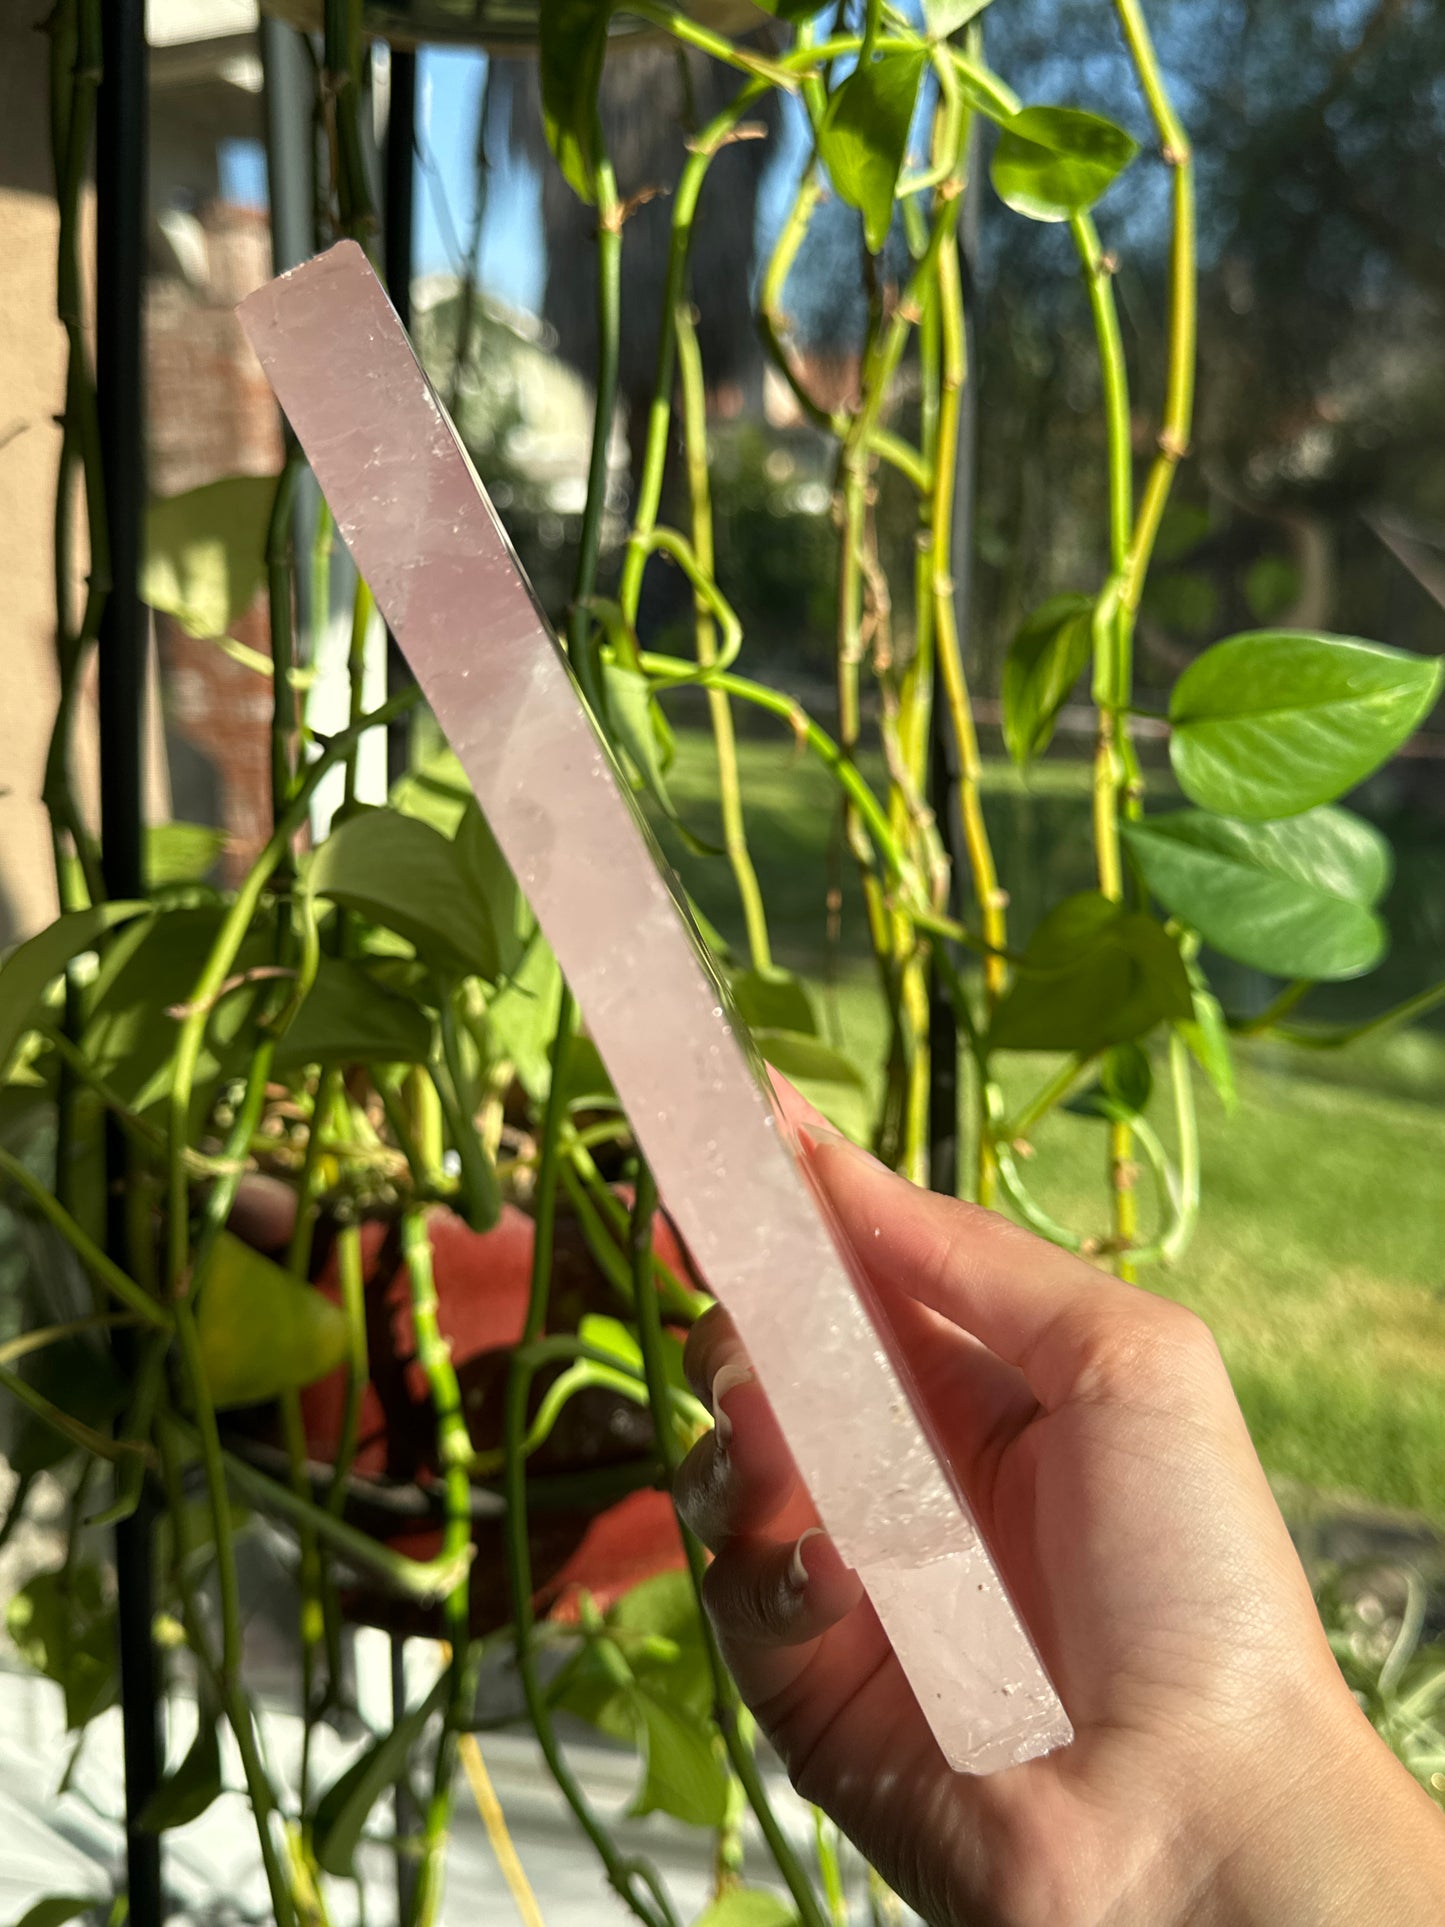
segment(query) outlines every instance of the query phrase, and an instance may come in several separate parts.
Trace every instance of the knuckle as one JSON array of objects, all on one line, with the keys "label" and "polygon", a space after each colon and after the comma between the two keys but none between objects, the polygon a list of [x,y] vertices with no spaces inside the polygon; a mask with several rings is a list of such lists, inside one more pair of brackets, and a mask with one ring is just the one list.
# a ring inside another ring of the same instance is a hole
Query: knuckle
[{"label": "knuckle", "polygon": [[729,1504],[729,1464],[717,1448],[715,1435],[709,1433],[693,1447],[677,1468],[673,1476],[672,1495],[675,1507],[689,1529],[708,1546],[715,1549],[725,1534]]},{"label": "knuckle", "polygon": [[703,1580],[703,1598],[711,1616],[728,1640],[742,1647],[785,1643],[797,1614],[797,1596],[790,1591],[778,1557],[740,1551],[736,1554],[724,1554],[713,1562]]},{"label": "knuckle", "polygon": [[1197,1314],[1178,1303],[1139,1291],[1125,1312],[1101,1317],[1095,1308],[1085,1305],[1061,1319],[1052,1341],[1069,1358],[1069,1374],[1075,1399],[1122,1400],[1167,1383],[1218,1353],[1210,1329]]},{"label": "knuckle", "polygon": [[720,1345],[728,1334],[729,1324],[721,1306],[714,1305],[699,1318],[689,1331],[684,1347],[683,1360],[684,1372],[694,1392],[706,1405],[709,1401],[712,1379],[716,1367],[710,1363],[717,1355]]}]

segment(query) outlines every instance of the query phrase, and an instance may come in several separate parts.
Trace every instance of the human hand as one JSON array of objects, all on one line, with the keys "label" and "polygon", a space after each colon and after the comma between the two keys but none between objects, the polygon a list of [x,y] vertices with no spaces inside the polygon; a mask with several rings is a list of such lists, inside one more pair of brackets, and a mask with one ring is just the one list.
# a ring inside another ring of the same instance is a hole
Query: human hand
[{"label": "human hand", "polygon": [[1445,1921],[1445,1819],[1376,1737],[1345,1687],[1212,1338],[1188,1310],[1107,1276],[986,1211],[920,1191],[845,1143],[788,1094],[821,1186],[866,1268],[985,1535],[1077,1730],[1074,1744],[1052,1756],[981,1779],[948,1770],[870,1605],[825,1536],[724,1308],[709,1311],[688,1340],[687,1372],[718,1421],[679,1470],[675,1495],[684,1517],[714,1553],[705,1594],[729,1666],[801,1794],[827,1810],[898,1892],[931,1922],[1063,1927],[1390,1922]]}]

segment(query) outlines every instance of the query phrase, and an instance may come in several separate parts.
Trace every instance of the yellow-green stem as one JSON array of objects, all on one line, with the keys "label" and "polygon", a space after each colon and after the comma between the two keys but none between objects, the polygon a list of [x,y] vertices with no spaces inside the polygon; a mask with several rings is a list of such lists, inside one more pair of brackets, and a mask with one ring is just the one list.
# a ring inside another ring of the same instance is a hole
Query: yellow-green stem
[{"label": "yellow-green stem", "polygon": [[[717,758],[719,799],[725,847],[738,890],[753,968],[764,971],[772,961],[763,897],[748,845],[732,712],[727,695],[711,688],[707,696]],[[709,478],[703,366],[691,315],[685,303],[679,302],[675,315],[686,464],[691,502],[692,548],[701,570],[711,578],[715,564]],[[706,668],[716,663],[716,632],[711,612],[704,598],[694,596],[697,661]]]},{"label": "yellow-green stem", "polygon": [[[739,1733],[740,1696],[721,1658],[701,1596],[706,1554],[684,1523],[680,1524],[714,1688],[714,1715],[732,1765],[776,1865],[791,1894],[802,1927],[828,1927],[827,1918],[789,1840],[772,1809],[754,1755]],[[669,1473],[675,1472],[682,1455],[671,1420],[671,1397],[663,1361],[661,1307],[652,1279],[652,1227],[657,1208],[657,1191],[648,1166],[639,1160],[629,1240],[637,1326],[659,1453]]]},{"label": "yellow-green stem", "polygon": [[[471,1545],[469,1469],[473,1452],[450,1348],[440,1331],[430,1238],[424,1211],[414,1206],[402,1214],[402,1250],[408,1273],[417,1359],[430,1390],[445,1508],[441,1557],[464,1561]],[[468,1579],[465,1567],[443,1602],[443,1621],[450,1650],[445,1722],[435,1757],[433,1784],[424,1819],[422,1860],[411,1915],[414,1927],[434,1927],[441,1905],[458,1736],[470,1711],[469,1701],[475,1690],[475,1667],[470,1640]]]},{"label": "yellow-green stem", "polygon": [[[278,1806],[261,1754],[251,1709],[238,1677],[228,1671],[224,1656],[219,1663],[212,1654],[188,1575],[193,1554],[190,1509],[186,1500],[173,1429],[164,1423],[158,1429],[158,1442],[173,1536],[173,1571],[189,1645],[211,1681],[233,1733],[241,1758],[257,1831],[276,1927],[290,1927],[295,1918],[292,1895],[276,1854],[272,1828]],[[219,1567],[220,1519],[213,1521]],[[229,1527],[229,1507],[225,1502],[222,1482],[223,1509]]]}]

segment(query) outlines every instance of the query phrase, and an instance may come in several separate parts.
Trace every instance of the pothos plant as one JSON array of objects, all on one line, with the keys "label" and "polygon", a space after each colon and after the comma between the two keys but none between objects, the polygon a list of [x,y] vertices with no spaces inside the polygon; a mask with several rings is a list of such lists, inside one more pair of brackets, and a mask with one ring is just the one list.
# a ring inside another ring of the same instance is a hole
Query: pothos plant
[{"label": "pothos plant", "polygon": [[[484,1779],[474,1709],[485,1639],[502,1638],[545,1761],[618,1894],[648,1927],[676,1927],[677,1906],[653,1866],[620,1848],[569,1763],[556,1720],[566,1710],[639,1751],[638,1812],[662,1809],[712,1836],[717,1885],[708,1927],[844,1921],[853,1907],[826,1824],[805,1854],[774,1812],[750,1727],[696,1605],[703,1556],[666,1511],[666,1475],[706,1422],[679,1374],[680,1338],[708,1299],[667,1230],[623,1113],[481,815],[444,752],[420,759],[383,808],[357,802],[358,746],[415,700],[361,707],[368,591],[356,589],[350,721],[327,741],[305,726],[293,575],[298,454],[275,482],[230,481],[155,505],[146,597],[271,680],[273,834],[237,889],[204,882],[215,839],[180,827],[152,835],[146,897],[111,902],[69,775],[72,714],[106,590],[105,508],[80,299],[78,210],[98,75],[98,0],[59,0],[52,22],[60,309],[71,349],[55,535],[60,703],[46,780],[62,913],[0,966],[4,1196],[46,1240],[0,1372],[20,1412],[12,1525],[41,1469],[63,1480],[69,1521],[65,1556],[10,1603],[11,1636],[61,1686],[76,1739],[116,1694],[113,1605],[92,1535],[158,1491],[163,1621],[172,1682],[193,1669],[200,1733],[153,1794],[146,1825],[185,1825],[221,1791],[220,1727],[233,1734],[276,1921],[322,1921],[364,1838],[390,1840],[409,1869],[409,1918],[436,1919],[457,1764],[467,1767],[524,1917],[537,1912]],[[675,190],[654,399],[625,542],[602,579],[625,221],[596,105],[613,10],[592,0],[542,0],[539,68],[550,143],[573,188],[597,209],[597,420],[567,633],[576,678],[632,780],[667,810],[668,698],[704,690],[743,951],[715,942],[740,1012],[775,1065],[818,1086],[861,1076],[875,1095],[874,1148],[924,1182],[940,1007],[961,1040],[973,1195],[1130,1274],[1183,1253],[1200,1206],[1195,1078],[1230,1094],[1229,1026],[1201,963],[1202,945],[1286,981],[1264,1022],[1277,1025],[1310,983],[1367,972],[1383,953],[1387,847],[1337,800],[1400,747],[1439,693],[1440,665],[1353,638],[1265,631],[1216,642],[1182,674],[1169,697],[1169,760],[1187,808],[1150,809],[1132,731],[1134,622],[1176,470],[1189,451],[1195,344],[1195,170],[1136,0],[1113,3],[1173,195],[1163,392],[1132,403],[1111,268],[1092,210],[1140,151],[1133,136],[1075,103],[1022,102],[983,61],[974,0],[926,0],[922,20],[875,0],[819,29],[810,0],[784,0],[767,50],[654,0],[626,11],[740,74],[735,98],[692,138]],[[1011,643],[1002,694],[1008,750],[1026,765],[1085,676],[1097,717],[1091,806],[1098,886],[1054,905],[1030,934],[1012,932],[981,799],[982,764],[954,598],[953,522],[965,364],[958,230],[972,167],[1015,215],[1068,228],[1098,341],[1109,522],[1094,579],[1034,610]],[[745,636],[715,570],[704,383],[690,302],[689,245],[705,175],[770,88],[800,101],[813,143],[758,289],[761,339],[807,418],[836,445],[836,728],[748,672]],[[772,716],[832,778],[889,1022],[883,1062],[860,1071],[822,1039],[811,989],[774,962],[733,734],[740,704]],[[783,311],[788,276],[826,191],[856,209],[868,312],[855,400],[828,407],[812,396]],[[247,1688],[236,1542],[261,1518],[288,1536],[298,1583],[302,1753],[285,1771],[267,1753]],[[341,1633],[358,1612],[441,1641],[437,1685],[322,1782],[311,1739],[351,1709]],[[1106,1135],[1107,1232],[1058,1224],[1033,1200],[1018,1154],[1048,1113],[1080,1095]],[[317,105],[330,153],[330,232],[375,236],[357,120],[362,49],[356,0],[328,5]],[[644,571],[659,555],[684,572],[695,600],[691,655],[651,651],[636,630]],[[882,470],[916,503],[913,580],[889,582],[873,515]],[[128,1236],[106,1243],[102,1122],[120,1128]],[[1021,1106],[1005,1102],[1001,1071],[1018,1052],[1054,1053],[1056,1067]],[[940,740],[956,763],[959,848],[927,803]],[[270,601],[271,656],[248,653],[227,632],[262,583]],[[345,797],[327,835],[304,847],[317,785],[339,768]],[[312,557],[313,635],[329,602],[330,527],[323,506]],[[672,441],[685,454],[684,526],[659,520]],[[91,562],[83,607],[70,590],[78,474]],[[1137,406],[1156,411],[1154,456],[1138,475],[1129,430]],[[865,715],[876,715],[887,781],[864,778]],[[410,1439],[384,1388],[408,1372]],[[744,1860],[749,1813],[774,1871]],[[439,1262],[459,1234],[474,1239],[460,1274]],[[1163,1055],[1170,1091],[1161,1125],[1151,1066]]]}]

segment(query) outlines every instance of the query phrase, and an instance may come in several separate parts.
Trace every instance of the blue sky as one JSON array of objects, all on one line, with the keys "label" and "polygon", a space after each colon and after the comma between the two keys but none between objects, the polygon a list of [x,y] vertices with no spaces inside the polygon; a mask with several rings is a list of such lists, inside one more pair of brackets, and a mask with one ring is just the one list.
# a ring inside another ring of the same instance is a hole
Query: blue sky
[{"label": "blue sky", "polygon": [[[425,49],[421,55],[418,109],[420,161],[417,171],[415,254],[417,274],[457,269],[475,213],[476,176],[475,153],[478,102],[486,63],[483,55],[461,49]],[[527,170],[508,166],[505,154],[493,158],[482,236],[481,279],[488,291],[534,312],[540,306],[544,271],[537,183]]]},{"label": "blue sky", "polygon": [[[426,48],[421,53],[418,108],[419,162],[416,172],[415,227],[415,272],[459,271],[475,212],[475,146],[479,94],[486,67],[485,55],[464,49]],[[482,236],[481,279],[488,292],[534,313],[540,308],[545,267],[541,237],[538,182],[526,167],[508,166],[506,155],[494,156]],[[231,141],[221,145],[221,188],[223,197],[249,205],[265,205],[266,171],[261,143]],[[765,232],[776,222],[789,176],[802,162],[804,123],[796,102],[789,100],[775,167],[765,182],[759,218]]]},{"label": "blue sky", "polygon": [[[418,109],[420,161],[416,171],[415,258],[416,274],[459,270],[475,211],[475,152],[477,109],[486,60],[481,54],[465,50],[428,48],[421,55]],[[493,168],[482,238],[482,284],[504,300],[533,311],[540,306],[544,269],[537,184],[526,170],[507,166],[503,155]],[[229,141],[222,144],[220,159],[222,197],[250,205],[265,205],[267,171],[260,142]]]}]

